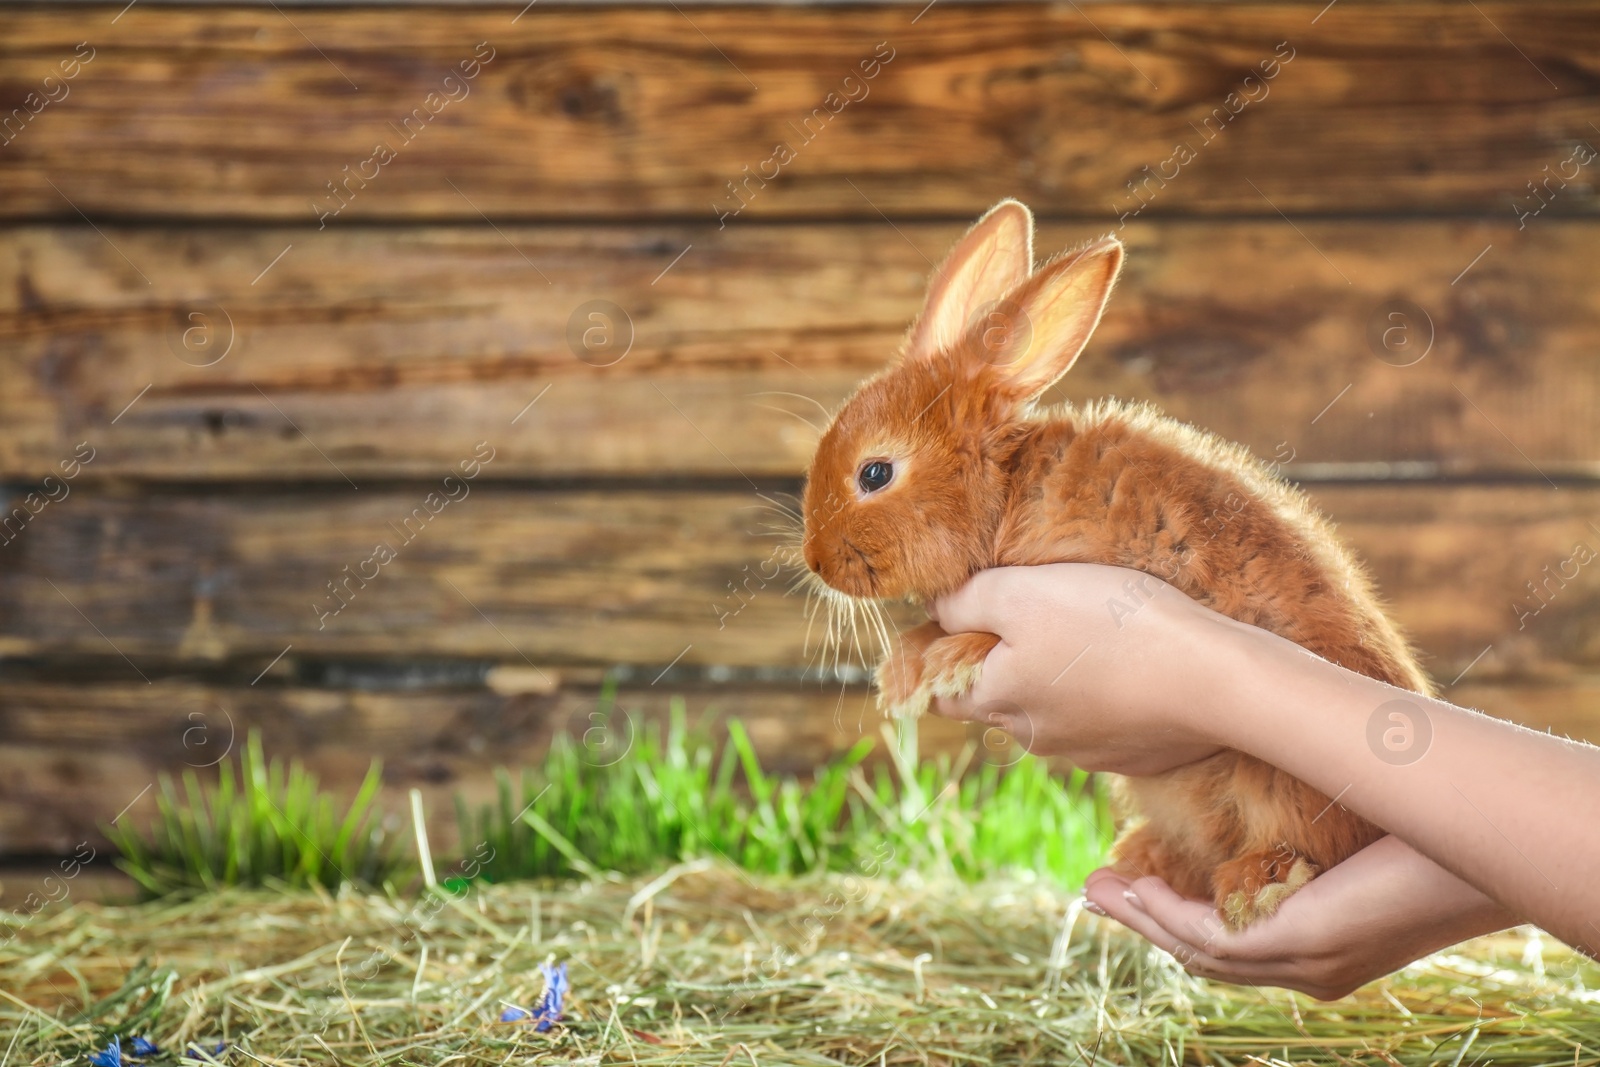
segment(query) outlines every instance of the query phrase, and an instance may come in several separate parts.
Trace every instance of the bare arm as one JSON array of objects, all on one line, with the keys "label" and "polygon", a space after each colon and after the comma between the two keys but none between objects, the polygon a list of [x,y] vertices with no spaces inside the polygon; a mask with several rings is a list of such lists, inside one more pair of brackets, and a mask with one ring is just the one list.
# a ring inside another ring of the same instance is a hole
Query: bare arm
[{"label": "bare arm", "polygon": [[1040,753],[1063,754],[1087,769],[1151,775],[1225,747],[1245,751],[1292,773],[1378,825],[1504,910],[1476,908],[1487,916],[1514,916],[1537,924],[1592,956],[1600,946],[1600,749],[1546,735],[1358,676],[1262,630],[1229,620],[1163,585],[1132,615],[1105,610],[1111,600],[1125,601],[1129,579],[1152,580],[1119,568],[1065,564],[987,571],[936,606],[946,631],[986,630],[1002,637],[971,695],[939,706],[944,715],[995,720]]},{"label": "bare arm", "polygon": [[1244,750],[1297,776],[1389,831],[1490,898],[1592,956],[1600,950],[1600,790],[1600,749],[1544,734],[1435,699],[1425,698],[1379,683],[1312,656],[1286,640],[1230,621],[1221,660],[1222,694],[1234,710],[1208,702],[1209,727],[1222,745]]}]

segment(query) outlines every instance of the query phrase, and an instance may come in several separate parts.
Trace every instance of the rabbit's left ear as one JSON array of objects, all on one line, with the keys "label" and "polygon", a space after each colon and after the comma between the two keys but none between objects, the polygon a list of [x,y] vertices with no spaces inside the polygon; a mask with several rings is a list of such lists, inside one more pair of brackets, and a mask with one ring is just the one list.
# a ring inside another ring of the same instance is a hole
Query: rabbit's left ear
[{"label": "rabbit's left ear", "polygon": [[977,316],[988,305],[993,305],[1028,277],[1032,269],[1033,218],[1028,208],[1015,199],[1002,200],[979,220],[950,252],[931,281],[923,311],[912,331],[906,354],[909,358],[926,357],[952,348],[976,323]]},{"label": "rabbit's left ear", "polygon": [[973,355],[991,365],[1022,398],[1034,399],[1071,368],[1098,324],[1124,260],[1124,247],[1116,237],[1105,237],[1079,251],[1054,259],[1011,293],[990,313],[991,326],[974,336]]}]

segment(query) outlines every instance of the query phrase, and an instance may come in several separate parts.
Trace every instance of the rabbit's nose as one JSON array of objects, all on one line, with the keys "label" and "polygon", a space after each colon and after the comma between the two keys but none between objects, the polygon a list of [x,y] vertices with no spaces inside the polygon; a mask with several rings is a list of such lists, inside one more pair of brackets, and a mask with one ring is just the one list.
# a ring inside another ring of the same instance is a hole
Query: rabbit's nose
[{"label": "rabbit's nose", "polygon": [[821,573],[819,556],[813,543],[806,541],[802,547],[803,557],[808,568],[811,572],[820,575]]}]

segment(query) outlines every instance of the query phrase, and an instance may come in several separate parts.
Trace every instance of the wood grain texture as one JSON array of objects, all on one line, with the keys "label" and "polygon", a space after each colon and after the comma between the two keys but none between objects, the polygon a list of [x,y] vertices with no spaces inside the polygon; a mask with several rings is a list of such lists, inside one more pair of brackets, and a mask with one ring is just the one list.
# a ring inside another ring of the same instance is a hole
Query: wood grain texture
[{"label": "wood grain texture", "polygon": [[[0,18],[0,102],[20,108],[85,40],[94,51],[60,101],[17,119],[0,168],[0,216],[22,218],[95,216],[240,217],[316,221],[329,183],[365,171],[335,226],[359,219],[710,217],[732,204],[726,184],[754,173],[742,222],[751,217],[971,216],[1004,195],[1020,195],[1045,212],[1111,219],[1138,203],[1127,188],[1153,170],[1171,175],[1148,197],[1150,213],[1482,211],[1510,218],[1528,186],[1592,138],[1600,30],[1588,4],[1307,3],[1093,4],[939,5],[919,17],[911,7],[544,8],[341,10],[246,8],[85,7],[8,9]],[[443,80],[484,41],[495,56],[453,103]],[[1594,211],[1593,181],[1575,179],[1552,198],[1547,214]],[[845,82],[882,44],[895,57],[869,81]],[[1294,56],[1269,82],[1244,83],[1276,54]],[[395,158],[364,167],[382,141]],[[774,162],[781,141],[794,158]],[[1174,163],[1181,144],[1194,158]]]},{"label": "wood grain texture", "polygon": [[[128,820],[143,821],[154,813],[154,797],[145,791],[161,771],[211,776],[216,763],[241,747],[246,731],[258,730],[268,757],[299,758],[333,792],[351,797],[373,757],[384,761],[383,804],[390,813],[404,813],[411,787],[425,792],[434,846],[447,849],[456,838],[454,793],[477,805],[494,794],[493,767],[517,769],[538,762],[557,731],[574,736],[582,758],[597,764],[613,762],[666,720],[674,690],[622,687],[613,708],[602,717],[596,691],[570,688],[552,694],[500,696],[487,691],[363,692],[291,687],[211,686],[177,679],[152,684],[10,684],[0,690],[0,855],[67,853],[79,840],[102,841],[99,827],[126,809]],[[690,690],[682,696],[690,719],[713,730],[729,716],[742,721],[768,770],[802,775],[864,737],[878,738],[881,723],[864,689],[746,689]],[[932,718],[919,727],[925,752],[955,752],[967,741],[966,727]],[[995,738],[993,758],[1016,759],[1015,749]]]},{"label": "wood grain texture", "polygon": [[[90,473],[141,478],[246,481],[435,477],[487,439],[498,453],[485,478],[643,477],[790,478],[804,471],[822,414],[891,357],[919,304],[927,276],[961,226],[878,223],[728,228],[674,226],[216,230],[24,227],[0,241],[0,478],[38,480],[86,440],[98,451]],[[1107,394],[1152,400],[1172,414],[1304,467],[1364,476],[1411,474],[1594,475],[1600,464],[1600,260],[1593,255],[1600,223],[1552,219],[1519,232],[1515,224],[1459,222],[1137,222],[1125,228],[1130,263],[1096,340],[1053,396],[1077,400]],[[1040,256],[1093,237],[1093,226],[1044,226]],[[590,321],[584,308],[609,300],[625,315]]]},{"label": "wood grain texture", "polygon": [[[754,493],[532,490],[480,485],[427,521],[424,490],[342,488],[260,495],[161,493],[129,496],[83,489],[48,507],[0,552],[0,653],[49,659],[96,656],[130,678],[242,659],[261,665],[293,645],[288,657],[469,658],[526,667],[670,664],[794,670],[817,661],[817,633],[809,641],[801,600],[783,595],[793,571],[780,571],[779,540],[762,536],[773,512]],[[1341,534],[1370,564],[1399,621],[1415,636],[1435,677],[1447,682],[1476,659],[1474,678],[1559,673],[1600,665],[1600,566],[1581,557],[1600,550],[1600,488],[1390,486],[1320,486],[1313,496],[1339,524]],[[378,543],[397,553],[387,564],[378,560]],[[906,607],[895,614],[902,625],[919,617]]]}]

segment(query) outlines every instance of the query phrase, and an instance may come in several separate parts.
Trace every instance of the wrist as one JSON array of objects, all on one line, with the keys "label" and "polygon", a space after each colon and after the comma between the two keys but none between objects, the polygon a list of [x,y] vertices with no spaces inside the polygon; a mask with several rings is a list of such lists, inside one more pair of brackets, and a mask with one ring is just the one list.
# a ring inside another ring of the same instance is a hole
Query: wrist
[{"label": "wrist", "polygon": [[1272,638],[1266,631],[1238,622],[1189,599],[1174,589],[1166,611],[1159,616],[1160,635],[1149,645],[1152,675],[1162,679],[1161,697],[1177,725],[1207,744],[1246,751],[1249,730],[1241,713],[1248,698],[1245,682],[1261,670],[1263,657],[1272,651],[1261,647],[1261,638]]}]

